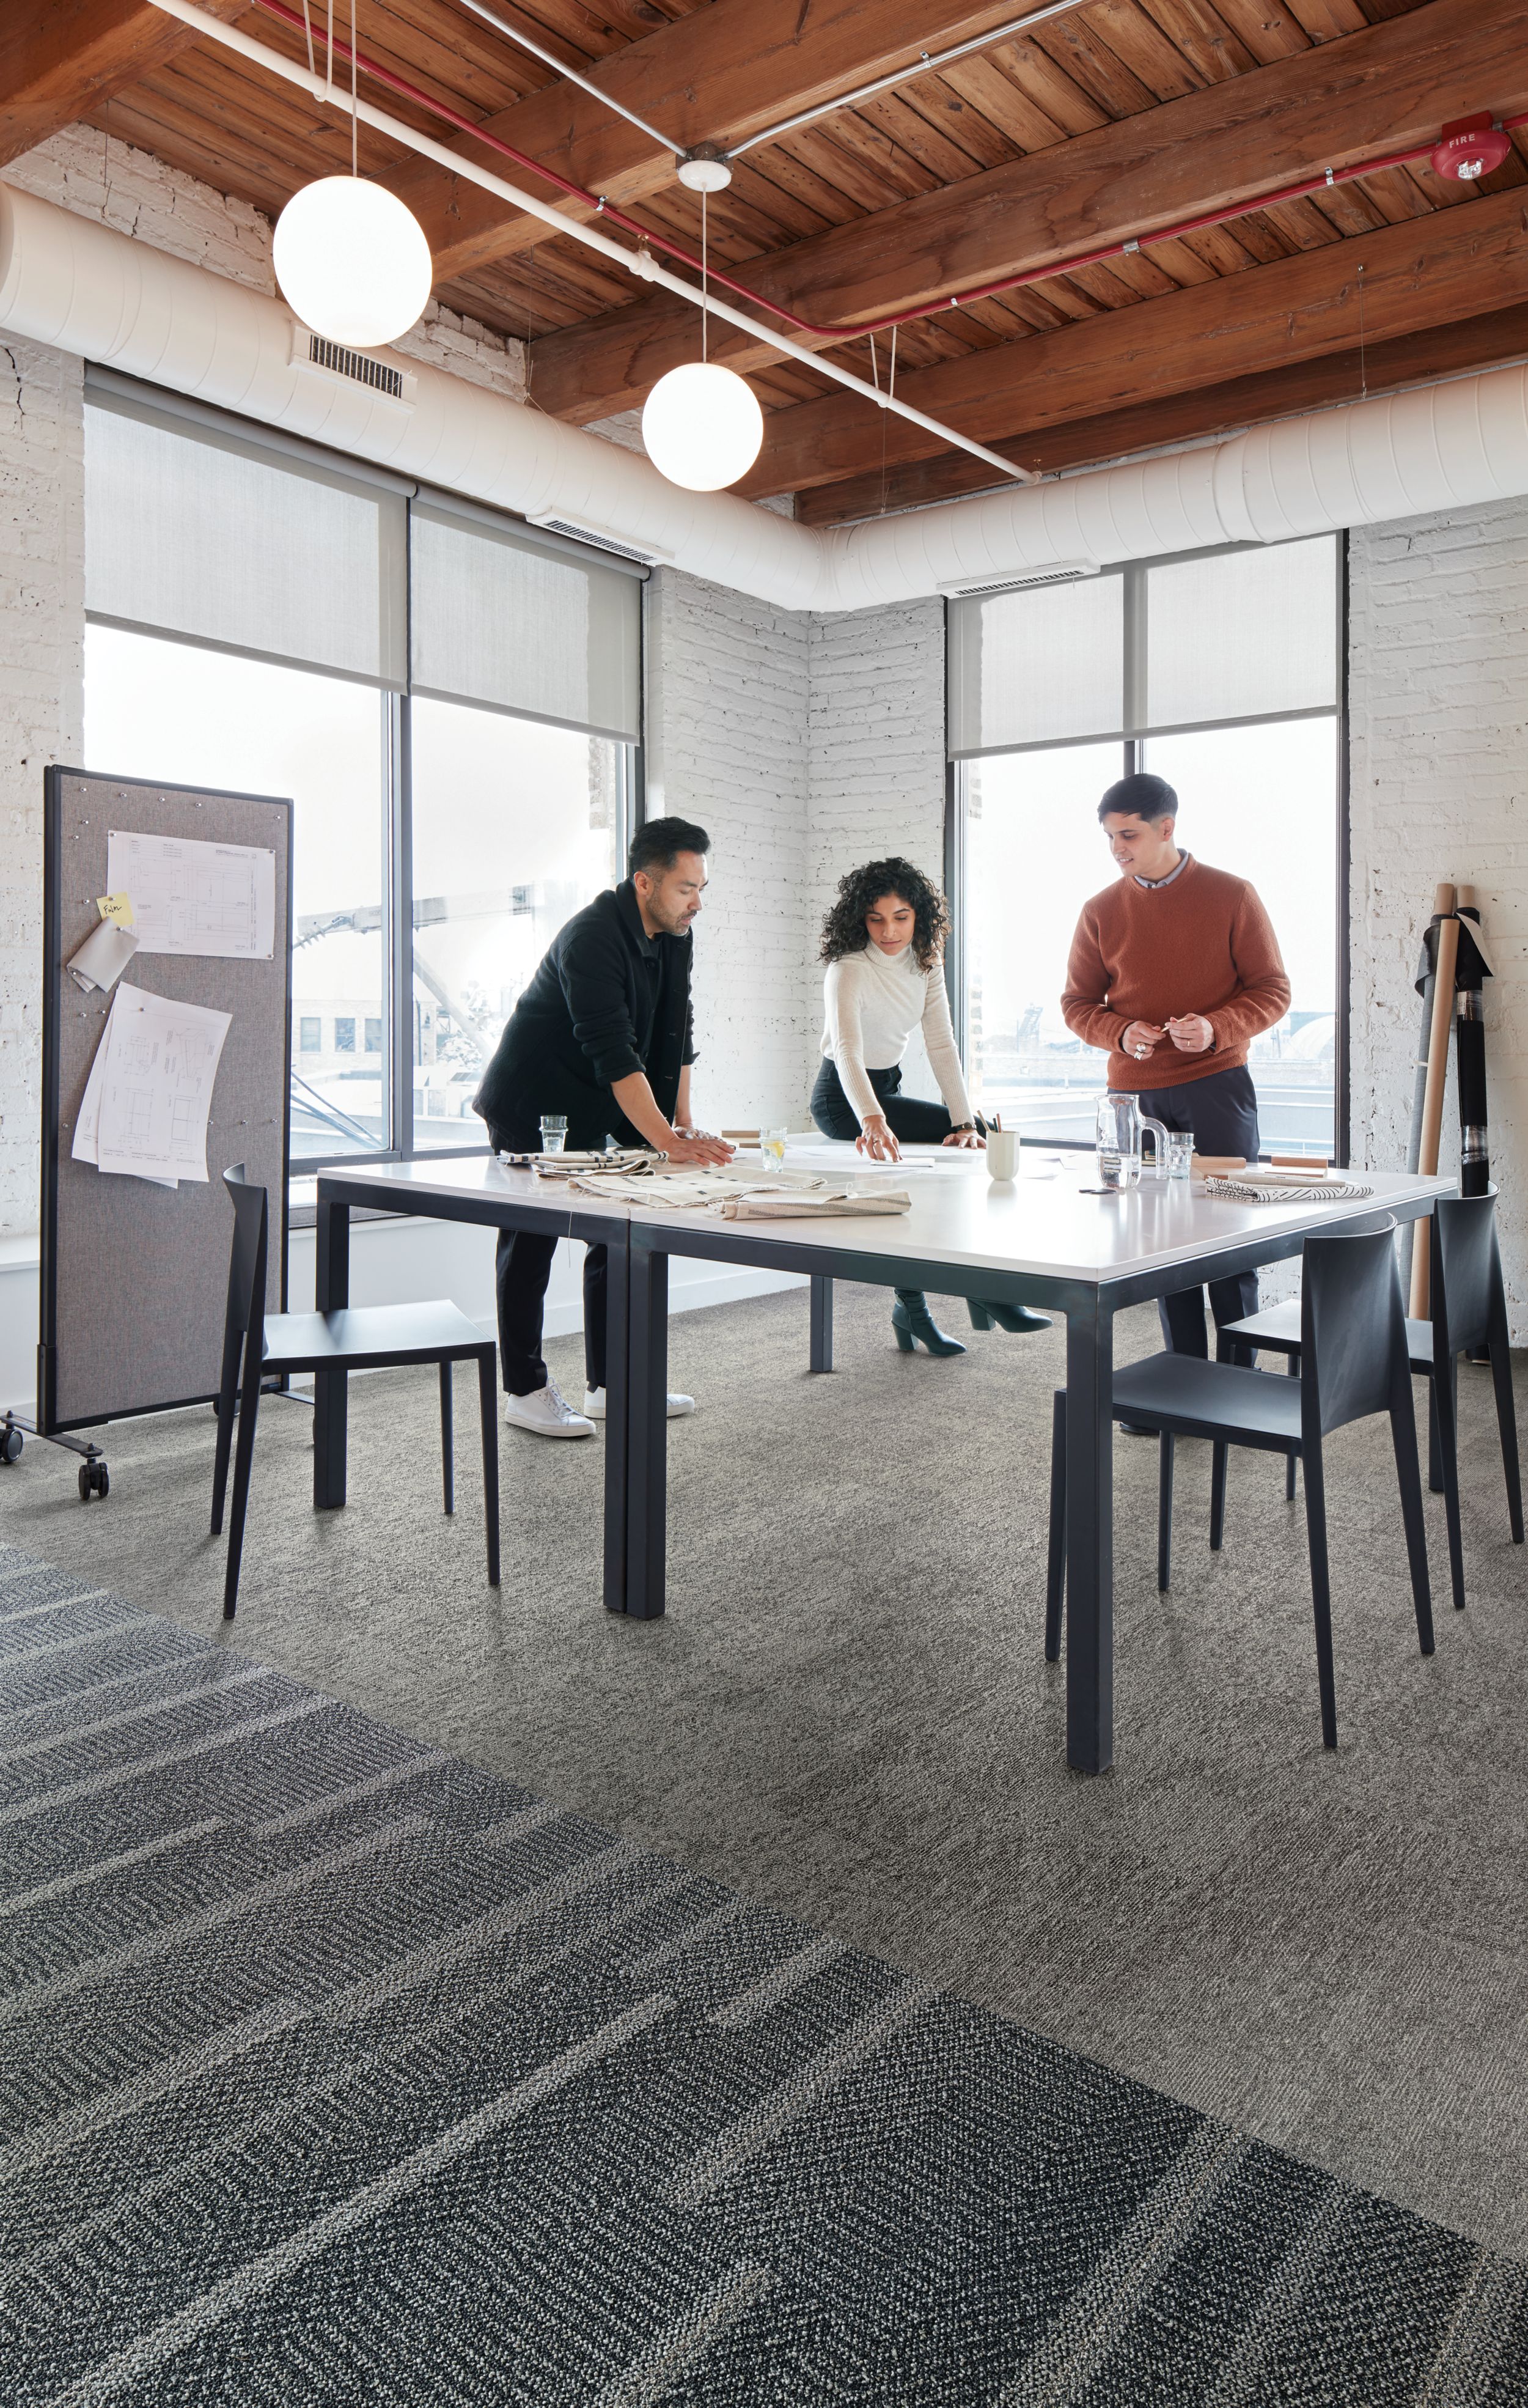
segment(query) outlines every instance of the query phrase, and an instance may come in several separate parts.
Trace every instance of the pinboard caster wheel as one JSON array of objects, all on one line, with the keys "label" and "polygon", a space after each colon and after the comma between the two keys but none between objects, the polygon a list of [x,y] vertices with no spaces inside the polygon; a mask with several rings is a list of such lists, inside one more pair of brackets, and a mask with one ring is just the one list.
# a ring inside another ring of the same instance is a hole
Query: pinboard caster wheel
[{"label": "pinboard caster wheel", "polygon": [[6,1425],[0,1431],[0,1465],[15,1463],[21,1455],[23,1449],[23,1433],[12,1425]]},{"label": "pinboard caster wheel", "polygon": [[109,1475],[106,1461],[97,1459],[81,1465],[78,1475],[79,1494],[82,1502],[88,1503],[96,1496],[105,1498],[109,1493]]}]

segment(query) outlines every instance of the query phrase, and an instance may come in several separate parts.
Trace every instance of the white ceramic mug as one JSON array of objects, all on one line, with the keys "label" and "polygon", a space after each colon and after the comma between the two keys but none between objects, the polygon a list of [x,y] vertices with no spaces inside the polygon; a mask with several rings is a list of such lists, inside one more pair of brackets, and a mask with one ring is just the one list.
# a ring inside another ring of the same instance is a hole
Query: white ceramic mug
[{"label": "white ceramic mug", "polygon": [[986,1137],[986,1165],[989,1176],[994,1181],[1007,1182],[1014,1179],[1018,1168],[1020,1135],[1017,1130],[990,1129]]}]

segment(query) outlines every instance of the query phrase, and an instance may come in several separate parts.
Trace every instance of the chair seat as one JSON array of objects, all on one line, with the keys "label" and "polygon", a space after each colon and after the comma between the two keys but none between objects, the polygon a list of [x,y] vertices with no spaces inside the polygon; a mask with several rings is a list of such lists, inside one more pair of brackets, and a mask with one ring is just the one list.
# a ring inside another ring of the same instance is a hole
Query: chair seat
[{"label": "chair seat", "polygon": [[1113,1384],[1113,1417],[1188,1436],[1220,1439],[1286,1452],[1299,1447],[1301,1435],[1301,1383],[1291,1378],[1164,1352],[1116,1370]]},{"label": "chair seat", "polygon": [[[1301,1346],[1301,1306],[1297,1298],[1269,1308],[1218,1329],[1219,1337],[1274,1352],[1297,1353]],[[1406,1322],[1408,1354],[1413,1371],[1430,1373],[1434,1367],[1434,1339],[1431,1322],[1409,1319]]]},{"label": "chair seat", "polygon": [[269,1369],[319,1369],[431,1362],[475,1353],[492,1342],[453,1303],[444,1299],[418,1303],[340,1309],[329,1312],[268,1316],[264,1323],[264,1364]]}]

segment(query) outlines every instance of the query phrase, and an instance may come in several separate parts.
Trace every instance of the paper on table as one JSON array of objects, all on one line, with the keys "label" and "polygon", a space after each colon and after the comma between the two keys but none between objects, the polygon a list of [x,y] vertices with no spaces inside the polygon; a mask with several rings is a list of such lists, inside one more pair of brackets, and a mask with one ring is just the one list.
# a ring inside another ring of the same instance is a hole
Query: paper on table
[{"label": "paper on table", "polygon": [[192,954],[243,959],[273,958],[275,924],[275,853],[267,849],[180,839],[136,832],[108,830],[107,878],[111,888],[131,894],[140,948],[147,953]]},{"label": "paper on table", "polygon": [[217,1068],[231,1019],[229,1014],[122,986],[118,989],[81,1104],[73,1150],[76,1158],[94,1161],[103,1172],[130,1174],[164,1182],[207,1181],[207,1126]]},{"label": "paper on table", "polygon": [[66,966],[81,991],[111,988],[139,947],[136,932],[111,919],[101,919]]}]

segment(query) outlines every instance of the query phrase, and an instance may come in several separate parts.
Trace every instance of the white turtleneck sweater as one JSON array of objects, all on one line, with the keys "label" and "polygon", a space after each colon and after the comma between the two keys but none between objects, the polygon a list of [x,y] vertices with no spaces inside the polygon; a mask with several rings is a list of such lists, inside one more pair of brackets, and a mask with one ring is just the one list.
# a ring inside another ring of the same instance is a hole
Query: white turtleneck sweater
[{"label": "white turtleneck sweater", "polygon": [[921,1025],[929,1060],[953,1124],[970,1121],[972,1114],[954,1037],[942,968],[921,971],[910,944],[893,955],[870,944],[828,965],[824,982],[826,1023],[821,1052],[834,1061],[847,1097],[861,1121],[884,1110],[865,1073],[900,1064],[913,1031]]}]

